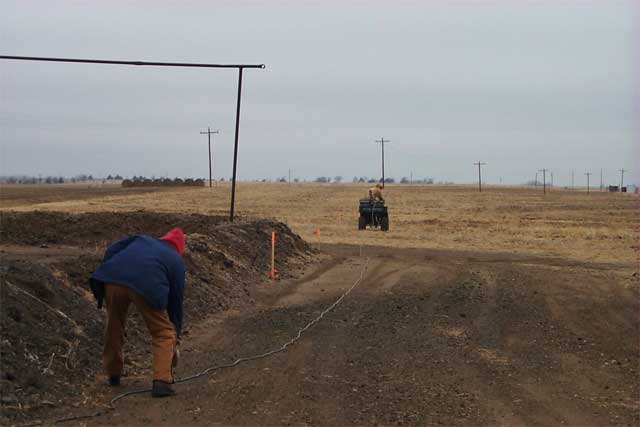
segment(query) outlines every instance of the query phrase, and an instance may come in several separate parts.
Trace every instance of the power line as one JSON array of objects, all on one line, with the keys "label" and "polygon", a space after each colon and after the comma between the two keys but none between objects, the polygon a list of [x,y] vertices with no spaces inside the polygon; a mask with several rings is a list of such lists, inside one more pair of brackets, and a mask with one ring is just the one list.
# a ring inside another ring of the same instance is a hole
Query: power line
[{"label": "power line", "polygon": [[481,182],[481,167],[482,165],[486,165],[486,163],[480,162],[480,161],[476,163],[473,164],[478,166],[478,176],[479,192],[483,191],[482,190]]},{"label": "power line", "polygon": [[375,140],[376,143],[381,143],[382,155],[382,186],[384,189],[385,181],[385,173],[384,150],[384,146],[385,142],[392,142],[389,140],[385,140],[382,136],[381,140]]},{"label": "power line", "polygon": [[203,135],[206,134],[208,135],[208,147],[209,153],[208,157],[209,161],[209,182],[211,188],[212,186],[212,168],[211,147],[211,134],[217,134],[220,132],[217,130],[212,132],[209,126],[206,132],[202,131],[199,133]]}]

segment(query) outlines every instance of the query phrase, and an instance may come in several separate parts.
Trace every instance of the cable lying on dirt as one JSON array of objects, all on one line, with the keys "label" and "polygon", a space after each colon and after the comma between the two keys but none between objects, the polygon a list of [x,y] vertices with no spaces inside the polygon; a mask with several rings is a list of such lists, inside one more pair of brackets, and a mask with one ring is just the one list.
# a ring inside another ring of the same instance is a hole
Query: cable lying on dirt
[{"label": "cable lying on dirt", "polygon": [[[316,317],[299,330],[295,336],[281,346],[272,350],[257,355],[242,357],[231,363],[212,366],[198,373],[182,378],[176,379],[175,384],[188,382],[207,375],[213,372],[236,366],[242,363],[265,358],[284,351],[290,346],[302,338],[302,334],[319,322],[324,316],[335,308],[364,278],[364,274],[368,266],[369,258],[367,257],[364,262],[359,277],[340,297],[324,310]],[[51,421],[49,424],[57,424],[66,422],[99,417],[107,413],[108,410],[114,410],[116,402],[126,397],[133,395],[151,392],[150,388],[134,390],[114,396],[105,408],[90,414],[65,417]],[[38,421],[33,423],[14,426],[15,427],[30,427],[48,425],[42,421]]]}]

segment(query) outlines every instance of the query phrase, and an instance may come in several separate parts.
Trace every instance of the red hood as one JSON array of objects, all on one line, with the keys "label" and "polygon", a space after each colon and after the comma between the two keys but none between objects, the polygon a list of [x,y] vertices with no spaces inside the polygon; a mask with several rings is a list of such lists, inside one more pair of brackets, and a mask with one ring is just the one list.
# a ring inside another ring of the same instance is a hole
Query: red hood
[{"label": "red hood", "polygon": [[177,227],[171,230],[159,239],[169,242],[176,250],[181,256],[184,253],[185,247],[185,237],[183,232],[181,228]]}]

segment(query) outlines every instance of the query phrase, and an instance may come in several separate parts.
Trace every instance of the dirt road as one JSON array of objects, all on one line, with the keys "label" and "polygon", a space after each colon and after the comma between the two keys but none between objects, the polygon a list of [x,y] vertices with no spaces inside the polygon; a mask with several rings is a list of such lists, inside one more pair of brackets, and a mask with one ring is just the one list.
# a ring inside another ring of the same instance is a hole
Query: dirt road
[{"label": "dirt road", "polygon": [[[556,259],[508,255],[364,247],[363,255],[370,258],[363,281],[342,303],[286,352],[248,363],[176,387],[179,394],[171,399],[152,399],[146,394],[123,399],[109,415],[89,421],[91,425],[472,425],[530,424],[535,425],[640,425],[638,346],[639,283],[631,265],[585,264]],[[324,246],[333,258],[305,274],[304,279],[261,286],[256,292],[258,309],[241,313],[228,312],[193,327],[182,346],[182,361],[177,374],[182,377],[210,366],[278,347],[334,300],[358,278],[365,258],[359,256],[359,248],[344,246]],[[106,396],[149,385],[146,378],[125,378],[123,387],[115,391],[98,384],[96,391]],[[91,408],[79,408],[67,412],[82,412]]]}]

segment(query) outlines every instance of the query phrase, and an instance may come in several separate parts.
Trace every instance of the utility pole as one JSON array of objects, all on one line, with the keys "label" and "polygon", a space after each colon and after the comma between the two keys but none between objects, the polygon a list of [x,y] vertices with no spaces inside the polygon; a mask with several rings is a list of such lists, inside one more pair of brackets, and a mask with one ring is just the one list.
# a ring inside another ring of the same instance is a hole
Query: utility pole
[{"label": "utility pole", "polygon": [[572,186],[572,191],[574,188],[574,171],[572,168],[571,180]]},{"label": "utility pole", "polygon": [[411,170],[410,175],[410,184],[413,184],[413,174]]},{"label": "utility pole", "polygon": [[380,139],[382,140],[375,140],[376,143],[381,143],[382,155],[382,188],[384,188],[385,182],[384,165],[385,167],[384,156],[384,146],[385,142],[391,142],[390,140],[386,140],[383,138]]},{"label": "utility pole", "polygon": [[481,183],[481,166],[486,164],[487,163],[478,162],[473,164],[478,166],[478,176],[479,192],[483,191],[482,190]]},{"label": "utility pole", "polygon": [[601,167],[600,172],[600,191],[604,190],[603,189],[603,170]]},{"label": "utility pole", "polygon": [[212,168],[211,147],[211,134],[217,134],[220,132],[217,130],[212,132],[209,126],[206,132],[202,131],[199,133],[203,135],[206,134],[208,135],[208,140],[209,162],[209,182],[211,188],[212,186]]},{"label": "utility pole", "polygon": [[550,171],[551,176],[550,189],[553,187],[554,177],[553,171]]},{"label": "utility pole", "polygon": [[534,187],[537,188],[538,182],[538,172],[536,172],[535,176]]},{"label": "utility pole", "polygon": [[624,172],[628,170],[623,169],[618,170],[621,172],[621,177],[620,192],[622,192],[623,182]]},{"label": "utility pole", "polygon": [[541,172],[543,172],[543,194],[546,194],[546,171],[547,173],[548,169],[542,169]]},{"label": "utility pole", "polygon": [[291,184],[291,169],[288,169],[288,183]]},{"label": "utility pole", "polygon": [[589,183],[589,179],[591,174],[592,176],[592,173],[588,172],[584,174],[587,176],[587,194],[589,194],[589,188],[590,190]]}]

